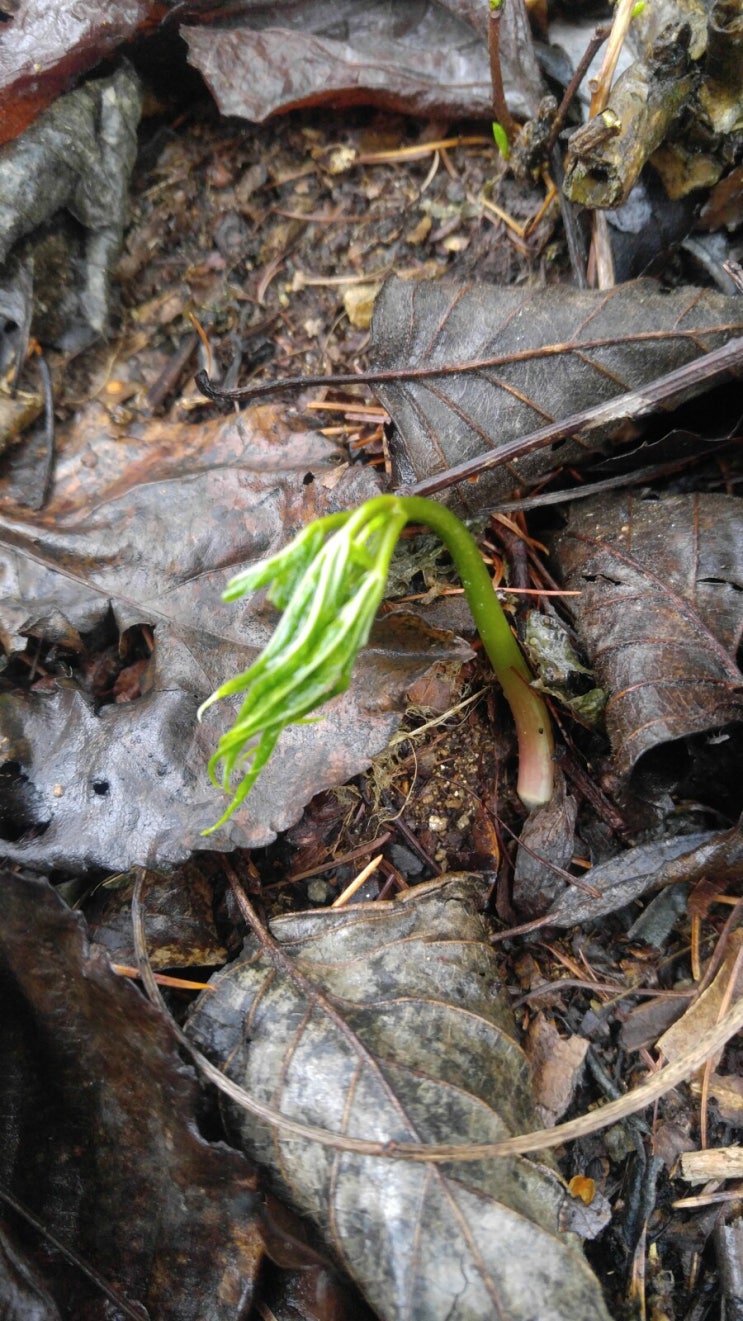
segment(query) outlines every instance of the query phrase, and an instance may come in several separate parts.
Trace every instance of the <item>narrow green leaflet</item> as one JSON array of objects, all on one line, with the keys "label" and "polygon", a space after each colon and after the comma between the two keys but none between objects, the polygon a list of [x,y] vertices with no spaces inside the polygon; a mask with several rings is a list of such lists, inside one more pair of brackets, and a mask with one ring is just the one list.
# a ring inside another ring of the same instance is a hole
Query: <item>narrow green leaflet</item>
[{"label": "narrow green leaflet", "polygon": [[[285,612],[265,649],[249,669],[221,686],[200,708],[199,717],[216,700],[246,694],[234,725],[221,739],[209,763],[209,773],[216,786],[233,795],[230,805],[209,833],[223,824],[248,794],[270,756],[284,727],[304,721],[316,708],[348,688],[356,655],[366,641],[385,589],[391,556],[407,517],[399,501],[392,509],[388,500],[379,509],[372,500],[356,512],[333,515],[309,525],[283,551],[230,580],[223,599],[232,601],[260,587],[267,587],[269,600]],[[239,773],[241,778],[235,790],[232,779]]]}]

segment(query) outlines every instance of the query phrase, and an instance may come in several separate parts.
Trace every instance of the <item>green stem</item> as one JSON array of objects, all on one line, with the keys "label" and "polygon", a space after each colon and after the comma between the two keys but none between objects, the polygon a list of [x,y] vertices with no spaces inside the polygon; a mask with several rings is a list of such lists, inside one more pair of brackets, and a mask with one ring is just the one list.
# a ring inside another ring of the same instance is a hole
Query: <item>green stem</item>
[{"label": "green stem", "polygon": [[531,687],[531,675],[501,607],[474,539],[457,517],[441,504],[418,496],[383,495],[371,499],[351,513],[330,516],[310,525],[276,555],[246,569],[229,583],[223,597],[231,601],[260,586],[268,588],[268,597],[283,613],[270,642],[246,671],[225,683],[203,704],[198,716],[216,700],[245,695],[233,726],[222,736],[208,767],[213,780],[230,793],[234,773],[243,775],[228,808],[216,825],[222,825],[243,801],[268,760],[284,728],[307,719],[321,704],[347,689],[356,655],[366,642],[386,586],[391,556],[406,522],[421,523],[437,534],[449,550],[462,582],[480,637],[514,716],[519,746],[518,794],[530,808],[549,802],[553,788],[552,733],[546,705]]},{"label": "green stem", "polygon": [[427,526],[439,536],[449,550],[466,593],[467,600],[484,647],[514,717],[519,749],[518,795],[527,807],[534,807],[548,802],[552,796],[554,776],[553,756],[554,748],[550,717],[545,703],[531,687],[532,676],[496,595],[476,543],[464,524],[445,506],[421,497],[381,496],[379,500],[401,505],[409,520]]}]

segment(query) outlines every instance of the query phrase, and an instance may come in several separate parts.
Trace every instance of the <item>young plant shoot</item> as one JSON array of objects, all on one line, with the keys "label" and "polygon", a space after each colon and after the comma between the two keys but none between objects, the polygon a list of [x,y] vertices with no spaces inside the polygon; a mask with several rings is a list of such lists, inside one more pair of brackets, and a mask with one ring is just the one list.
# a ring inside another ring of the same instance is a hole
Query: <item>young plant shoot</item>
[{"label": "young plant shoot", "polygon": [[269,599],[283,613],[269,644],[247,671],[224,684],[200,707],[199,718],[214,701],[239,694],[246,694],[235,723],[221,738],[208,767],[213,782],[233,798],[219,821],[206,834],[218,829],[243,802],[269,758],[283,730],[292,723],[302,723],[322,704],[348,688],[356,656],[366,641],[384,595],[392,552],[407,522],[423,524],[439,536],[452,556],[485,650],[513,713],[519,746],[518,794],[528,808],[546,803],[551,798],[553,782],[553,746],[550,719],[544,702],[530,686],[532,677],[497,598],[476,544],[463,523],[445,506],[424,498],[383,495],[370,499],[356,510],[327,516],[308,525],[284,550],[233,578],[222,596],[228,602],[266,585]]}]

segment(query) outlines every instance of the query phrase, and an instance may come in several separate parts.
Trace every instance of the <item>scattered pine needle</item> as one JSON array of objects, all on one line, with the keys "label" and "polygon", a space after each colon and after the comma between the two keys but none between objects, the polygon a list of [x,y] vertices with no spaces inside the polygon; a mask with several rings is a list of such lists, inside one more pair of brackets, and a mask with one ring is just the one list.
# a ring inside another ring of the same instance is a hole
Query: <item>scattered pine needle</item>
[{"label": "scattered pine needle", "polygon": [[333,903],[331,907],[335,909],[344,906],[357,892],[378,867],[383,859],[383,854],[380,853],[368,863]]},{"label": "scattered pine needle", "polygon": [[[214,987],[207,983],[199,982],[163,974],[154,973],[155,981],[159,984],[178,989],[214,991]],[[141,975],[139,969],[133,966],[113,963],[111,967],[117,975],[138,979]]]}]

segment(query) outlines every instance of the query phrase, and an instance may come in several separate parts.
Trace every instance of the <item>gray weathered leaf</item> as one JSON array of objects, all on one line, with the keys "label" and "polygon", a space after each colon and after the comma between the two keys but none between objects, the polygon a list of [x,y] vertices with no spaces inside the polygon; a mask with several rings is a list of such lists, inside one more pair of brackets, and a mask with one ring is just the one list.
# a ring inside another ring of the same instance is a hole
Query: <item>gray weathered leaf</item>
[{"label": "gray weathered leaf", "polygon": [[715,838],[711,832],[683,836],[636,846],[597,866],[584,873],[583,880],[599,893],[598,897],[571,887],[558,899],[545,917],[543,924],[564,928],[594,921],[609,913],[615,912],[641,897],[659,883],[665,866],[708,844]]},{"label": "gray weathered leaf", "polygon": [[[183,860],[196,847],[263,846],[298,819],[308,799],[364,770],[396,729],[407,686],[443,653],[468,655],[466,646],[401,621],[384,620],[360,658],[350,691],[329,703],[322,720],[286,731],[262,780],[233,819],[207,842],[200,833],[220,816],[225,801],[207,778],[207,759],[234,717],[234,704],[226,703],[199,726],[195,715],[201,702],[222,682],[248,667],[271,633],[277,616],[260,592],[229,606],[220,597],[231,573],[278,550],[306,521],[335,509],[352,507],[379,489],[369,469],[349,469],[338,478],[337,453],[319,436],[263,431],[260,414],[210,428],[186,428],[186,442],[171,430],[170,448],[156,458],[146,452],[127,473],[79,499],[77,469],[69,479],[70,512],[0,516],[0,638],[9,656],[30,649],[50,672],[31,690],[7,687],[0,695],[1,778],[0,831],[5,855],[23,863],[72,869],[100,866],[113,870]],[[155,642],[136,701],[98,703],[85,688],[75,667],[91,634],[109,628],[118,642],[127,629],[146,625]],[[98,443],[95,464],[104,467],[106,442]],[[66,661],[60,674],[55,647]]]},{"label": "gray weathered leaf", "polygon": [[[377,371],[442,368],[446,374],[418,375],[375,386],[376,393],[393,418],[399,433],[391,451],[400,481],[418,481],[478,455],[487,454],[550,423],[617,397],[685,364],[743,332],[743,301],[688,286],[667,293],[653,280],[634,281],[607,291],[584,291],[558,286],[530,289],[448,281],[418,282],[390,279],[376,302],[372,326],[373,364]],[[613,433],[599,430],[557,443],[483,474],[475,484],[459,483],[457,500],[473,513],[532,485],[546,473],[611,447]]]},{"label": "gray weathered leaf", "polygon": [[[411,891],[397,901],[281,917],[271,931],[313,990],[298,984],[251,940],[238,960],[216,975],[191,1016],[188,1035],[238,1083],[288,1116],[347,1135],[397,1142],[487,1141],[535,1128],[526,1058],[514,1038],[507,1007],[498,994],[496,964],[478,908],[486,896],[485,881],[473,875],[456,875]],[[287,1138],[230,1105],[228,1123],[243,1147],[265,1165],[282,1194],[317,1223],[333,1251],[384,1321],[437,1321],[453,1317],[487,1321],[607,1321],[601,1293],[572,1236],[560,1232],[569,1199],[560,1178],[547,1166],[522,1158],[441,1167],[363,1156]]]},{"label": "gray weathered leaf", "polygon": [[125,219],[129,179],[136,155],[141,98],[140,82],[132,69],[125,65],[110,77],[92,81],[59,98],[17,141],[0,148],[0,286],[16,280],[18,260],[33,281],[36,310],[31,330],[44,342],[77,348],[108,329],[110,273],[119,254]]}]

